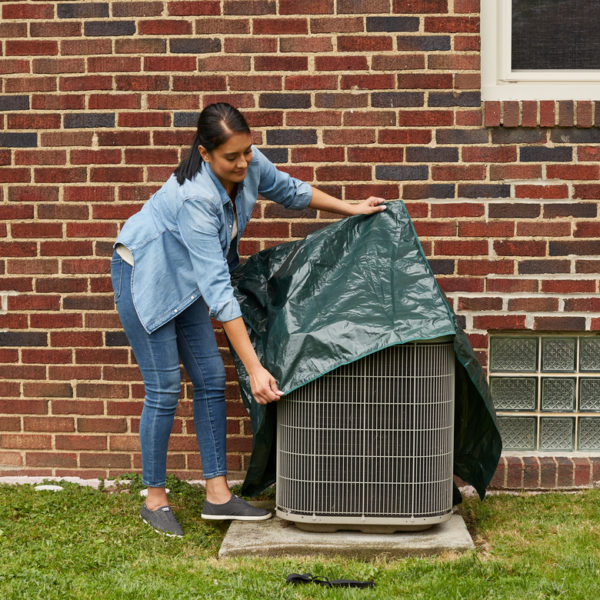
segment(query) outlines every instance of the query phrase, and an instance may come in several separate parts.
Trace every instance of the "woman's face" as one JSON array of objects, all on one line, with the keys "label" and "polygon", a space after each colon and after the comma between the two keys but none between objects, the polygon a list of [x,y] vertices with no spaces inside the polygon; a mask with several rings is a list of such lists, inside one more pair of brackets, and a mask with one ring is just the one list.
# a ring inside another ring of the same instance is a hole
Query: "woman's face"
[{"label": "woman's face", "polygon": [[204,161],[209,163],[213,172],[228,192],[232,191],[235,185],[243,180],[247,172],[248,166],[252,158],[252,152],[251,148],[252,140],[250,134],[244,133],[234,133],[226,142],[209,152],[202,146],[198,147]]}]

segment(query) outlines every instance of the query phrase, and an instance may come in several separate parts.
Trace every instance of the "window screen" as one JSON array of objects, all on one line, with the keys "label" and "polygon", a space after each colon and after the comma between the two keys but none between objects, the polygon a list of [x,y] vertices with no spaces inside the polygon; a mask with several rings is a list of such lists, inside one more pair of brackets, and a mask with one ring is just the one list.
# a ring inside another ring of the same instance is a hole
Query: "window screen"
[{"label": "window screen", "polygon": [[585,69],[600,69],[600,0],[512,0],[512,70]]}]

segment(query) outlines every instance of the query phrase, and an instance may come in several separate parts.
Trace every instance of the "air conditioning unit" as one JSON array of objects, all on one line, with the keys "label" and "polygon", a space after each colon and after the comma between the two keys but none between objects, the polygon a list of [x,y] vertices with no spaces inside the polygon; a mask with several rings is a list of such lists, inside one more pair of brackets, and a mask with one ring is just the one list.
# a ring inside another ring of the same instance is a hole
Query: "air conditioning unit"
[{"label": "air conditioning unit", "polygon": [[369,532],[422,530],[449,519],[452,511],[454,399],[454,377],[455,359],[452,337],[393,346],[341,367],[292,392],[278,403],[277,426],[276,514],[282,519],[293,522],[301,529],[316,531],[355,529]]}]

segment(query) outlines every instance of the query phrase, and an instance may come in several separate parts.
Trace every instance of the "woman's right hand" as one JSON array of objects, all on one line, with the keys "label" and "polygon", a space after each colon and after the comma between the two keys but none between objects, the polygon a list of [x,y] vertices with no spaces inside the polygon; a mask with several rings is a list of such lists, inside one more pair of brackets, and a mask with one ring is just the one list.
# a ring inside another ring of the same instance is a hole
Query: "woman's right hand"
[{"label": "woman's right hand", "polygon": [[257,403],[262,404],[267,404],[274,401],[279,400],[283,393],[278,389],[277,384],[273,376],[263,367],[260,366],[249,372],[249,375],[252,393]]}]

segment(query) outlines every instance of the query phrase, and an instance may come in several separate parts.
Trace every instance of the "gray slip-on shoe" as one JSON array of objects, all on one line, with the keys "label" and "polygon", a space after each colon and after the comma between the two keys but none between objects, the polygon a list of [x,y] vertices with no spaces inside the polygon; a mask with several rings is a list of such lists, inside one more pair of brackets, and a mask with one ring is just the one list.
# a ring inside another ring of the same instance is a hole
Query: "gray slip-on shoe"
[{"label": "gray slip-on shoe", "polygon": [[148,509],[145,504],[144,504],[140,510],[140,515],[143,520],[154,528],[158,532],[171,537],[181,537],[184,535],[183,531],[178,523],[170,506],[166,505],[153,510]]},{"label": "gray slip-on shoe", "polygon": [[233,494],[231,498],[228,502],[221,504],[214,504],[205,499],[201,515],[202,519],[215,520],[239,520],[252,521],[265,520],[272,517],[272,513],[268,511],[254,506]]}]

